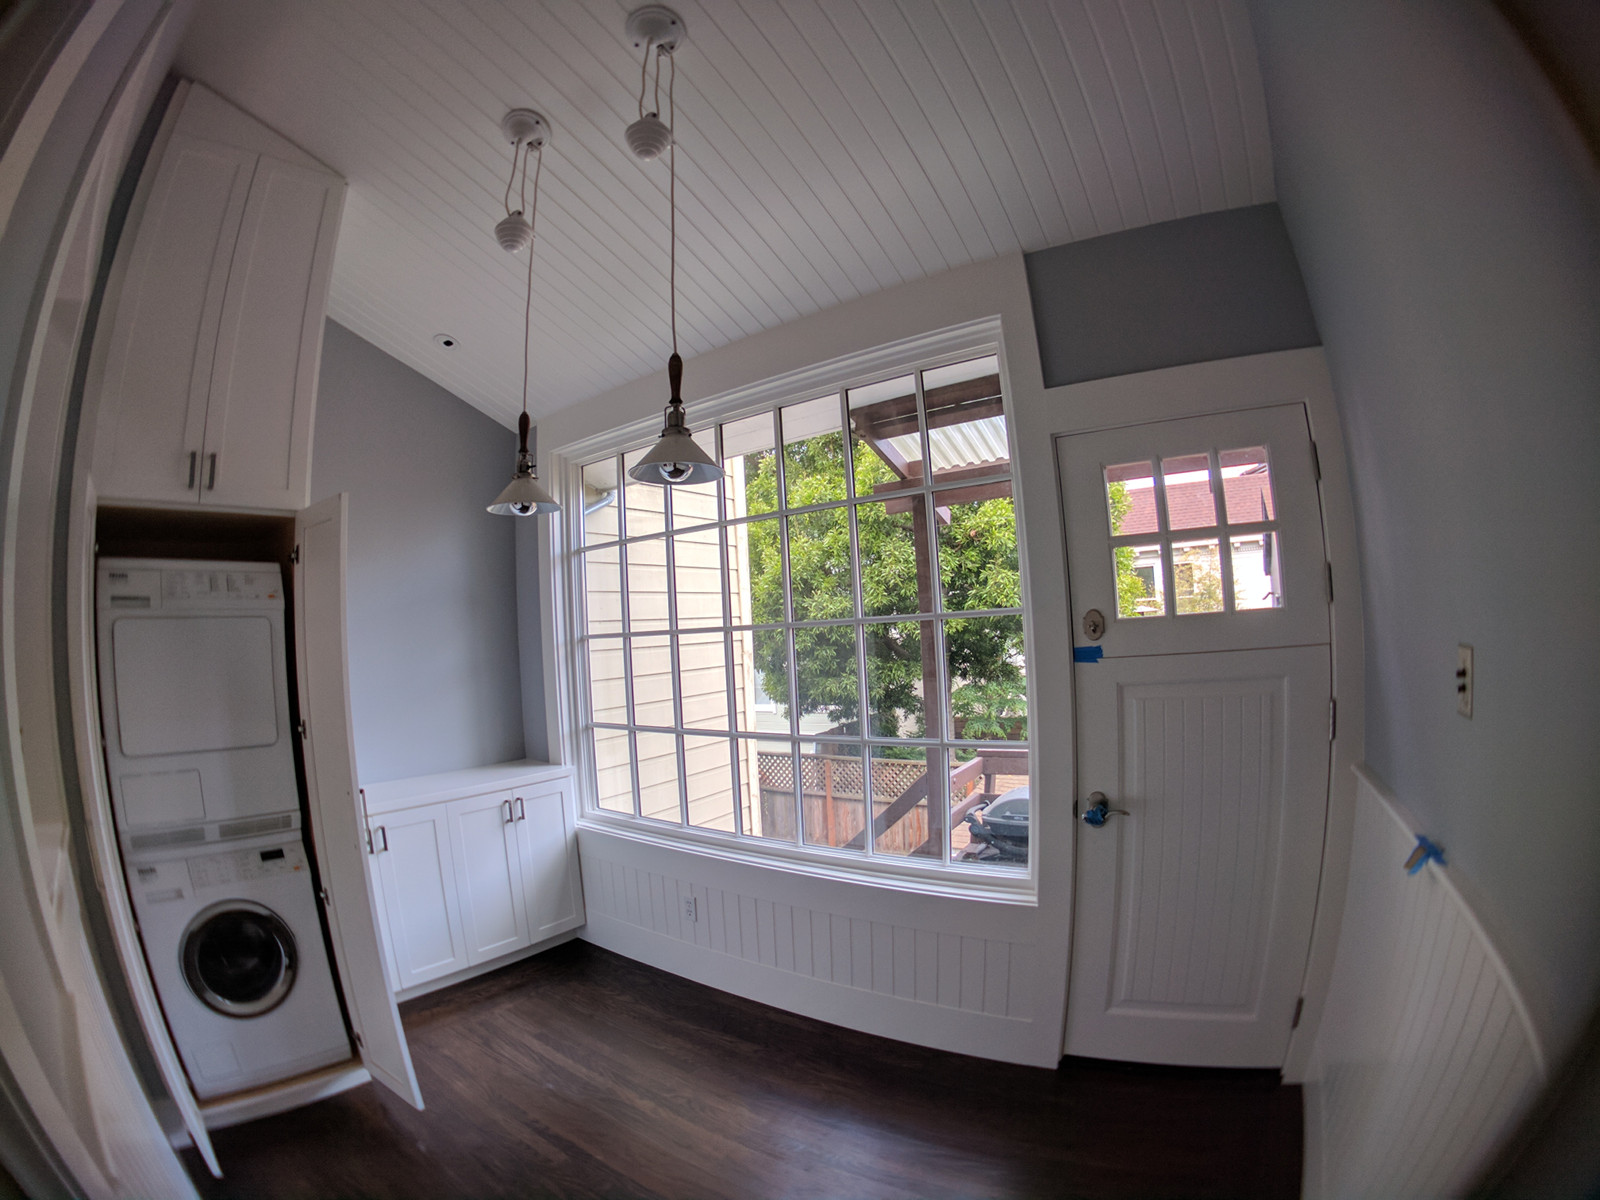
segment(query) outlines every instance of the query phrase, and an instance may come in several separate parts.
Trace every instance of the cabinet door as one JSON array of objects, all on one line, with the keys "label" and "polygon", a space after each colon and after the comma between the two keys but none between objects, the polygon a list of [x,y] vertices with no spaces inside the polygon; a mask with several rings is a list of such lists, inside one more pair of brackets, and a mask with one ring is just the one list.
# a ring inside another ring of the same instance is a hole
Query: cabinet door
[{"label": "cabinet door", "polygon": [[511,792],[498,792],[458,799],[446,805],[469,964],[474,965],[530,944],[523,892],[523,875],[513,828],[514,806]]},{"label": "cabinet door", "polygon": [[94,470],[101,499],[180,501],[195,499],[202,478],[201,457],[216,343],[236,242],[258,156],[253,152],[175,133],[164,151],[138,223],[116,308],[106,362]]},{"label": "cabinet door", "polygon": [[568,810],[570,780],[556,780],[517,790],[514,794],[515,831],[522,871],[524,894],[531,940],[538,941],[576,926],[582,921],[576,864],[576,841]]},{"label": "cabinet door", "polygon": [[401,988],[411,987],[472,965],[457,900],[457,880],[445,805],[404,810],[374,818],[375,859],[381,878],[395,972]]},{"label": "cabinet door", "polygon": [[245,507],[298,508],[308,503],[311,437],[327,290],[345,183],[335,176],[263,155],[256,169],[234,249],[210,373],[200,497],[203,502]]}]

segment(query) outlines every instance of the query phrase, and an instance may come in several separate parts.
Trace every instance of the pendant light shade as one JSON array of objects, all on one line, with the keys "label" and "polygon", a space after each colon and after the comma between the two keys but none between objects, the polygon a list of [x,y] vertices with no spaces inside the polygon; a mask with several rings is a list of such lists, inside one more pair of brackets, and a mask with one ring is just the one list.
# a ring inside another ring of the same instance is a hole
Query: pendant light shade
[{"label": "pendant light shade", "polygon": [[675,353],[670,356],[668,365],[671,397],[665,411],[665,422],[658,442],[644,458],[629,470],[630,477],[640,483],[676,485],[690,485],[710,482],[720,478],[723,473],[720,467],[693,438],[686,422],[685,410],[679,394],[682,374],[682,359]]},{"label": "pendant light shade", "polygon": [[[675,486],[711,483],[724,475],[720,465],[692,439],[681,395],[683,362],[677,350],[676,301],[675,105],[672,96],[675,79],[675,52],[686,37],[686,28],[677,13],[663,5],[650,4],[632,12],[625,28],[635,47],[644,47],[638,119],[625,130],[626,143],[638,158],[649,161],[666,152],[669,160],[669,295],[671,307],[672,352],[668,364],[670,395],[662,431],[656,446],[627,473],[638,483]],[[663,57],[669,62],[668,122],[659,120],[660,63]],[[645,112],[644,103],[652,51],[656,64],[656,111]]]},{"label": "pendant light shade", "polygon": [[490,514],[519,516],[560,511],[560,506],[537,479],[528,445],[530,419],[524,412],[519,419],[519,431],[520,445],[516,469],[512,480],[486,509]]}]

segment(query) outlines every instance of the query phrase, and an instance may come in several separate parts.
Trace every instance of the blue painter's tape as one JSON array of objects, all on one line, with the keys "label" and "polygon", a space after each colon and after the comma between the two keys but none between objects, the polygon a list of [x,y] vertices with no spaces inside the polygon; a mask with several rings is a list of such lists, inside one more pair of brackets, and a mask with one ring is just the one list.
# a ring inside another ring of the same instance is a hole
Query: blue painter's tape
[{"label": "blue painter's tape", "polygon": [[1074,662],[1089,663],[1099,662],[1103,656],[1103,648],[1097,644],[1083,647],[1075,647],[1073,652]]},{"label": "blue painter's tape", "polygon": [[1417,835],[1415,848],[1404,864],[1409,876],[1416,874],[1430,861],[1436,861],[1442,867],[1447,865],[1442,848],[1424,836]]}]

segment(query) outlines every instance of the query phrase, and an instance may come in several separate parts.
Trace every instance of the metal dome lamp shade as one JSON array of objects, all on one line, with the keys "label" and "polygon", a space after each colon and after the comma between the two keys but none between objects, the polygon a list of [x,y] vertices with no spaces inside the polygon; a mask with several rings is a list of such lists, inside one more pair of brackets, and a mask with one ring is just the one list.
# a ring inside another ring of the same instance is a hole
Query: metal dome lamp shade
[{"label": "metal dome lamp shade", "polygon": [[[673,86],[675,79],[675,51],[687,33],[682,20],[675,12],[661,5],[648,5],[629,15],[626,30],[636,46],[644,45],[646,71],[654,48],[657,63],[656,88],[659,97],[660,58],[669,59],[668,117],[665,148],[669,159],[669,287],[671,310],[672,352],[668,362],[670,397],[664,412],[664,424],[658,443],[627,474],[638,483],[665,485],[694,485],[715,481],[724,475],[720,465],[693,440],[681,394],[683,363],[676,344],[676,255],[675,152]],[[627,139],[637,156],[647,160],[657,156],[662,148],[651,139],[635,137],[647,116],[653,120],[656,114],[643,114],[644,79],[642,75],[640,100],[641,120],[628,128]]]},{"label": "metal dome lamp shade", "polygon": [[[506,193],[507,217],[497,224],[495,231],[497,240],[507,252],[516,253],[527,246],[528,263],[523,336],[522,411],[518,422],[519,448],[515,471],[511,481],[487,508],[490,514],[520,516],[559,511],[560,506],[538,480],[533,457],[529,449],[530,419],[527,409],[527,394],[532,288],[532,251],[543,147],[548,138],[548,124],[540,114],[526,109],[513,109],[504,120],[501,127],[514,144],[512,178]],[[523,149],[538,152],[532,206],[527,208],[531,218],[524,222],[521,208],[512,212],[509,207],[511,183],[515,182],[518,156],[522,152],[523,198],[525,202],[527,155]]]}]

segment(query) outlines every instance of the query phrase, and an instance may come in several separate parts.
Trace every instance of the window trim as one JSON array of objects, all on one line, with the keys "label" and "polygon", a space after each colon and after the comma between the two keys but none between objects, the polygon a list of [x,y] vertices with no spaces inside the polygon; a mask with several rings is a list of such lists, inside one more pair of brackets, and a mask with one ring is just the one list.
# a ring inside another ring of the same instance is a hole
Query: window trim
[{"label": "window trim", "polygon": [[[577,767],[578,823],[633,840],[823,878],[967,899],[1036,904],[1041,866],[1039,853],[1031,853],[1026,868],[987,868],[917,860],[909,856],[871,855],[825,846],[769,841],[748,836],[735,803],[737,832],[655,822],[639,816],[600,809],[595,795],[596,763],[584,728],[592,721],[584,649],[582,571],[576,567],[583,552],[583,464],[651,444],[659,432],[659,417],[650,416],[573,441],[551,452],[549,477],[564,508],[549,524],[549,565],[555,609],[545,624],[547,656],[557,673],[556,720],[564,759]],[[691,426],[699,430],[903,374],[921,372],[969,357],[995,354],[1007,411],[1006,432],[1017,534],[1027,704],[1030,717],[1037,719],[1037,654],[1030,610],[1024,511],[1019,478],[1018,425],[1000,320],[992,316],[829,360],[692,402]],[[792,628],[798,624],[857,624],[908,619],[903,616],[797,623],[790,612],[779,625],[744,623],[727,629]],[[716,522],[665,528],[665,540],[693,530],[724,529],[777,514],[729,519],[723,513]],[[1028,741],[1030,802],[1037,817],[1040,794],[1035,726]],[[882,739],[869,736],[855,740],[869,744],[912,744],[948,752],[952,738]],[[851,478],[845,499],[799,507],[793,513],[846,508],[854,528],[856,499]],[[975,610],[921,615],[935,621],[996,614]],[[1015,742],[960,742],[961,748],[1016,749]],[[726,735],[733,747],[755,732],[730,728]],[[621,528],[616,540],[598,544],[619,548],[634,539]],[[719,539],[726,580],[726,537]],[[858,564],[853,571],[857,596],[860,592]],[[724,617],[732,617],[724,587]],[[924,490],[937,487],[931,476]]]}]

